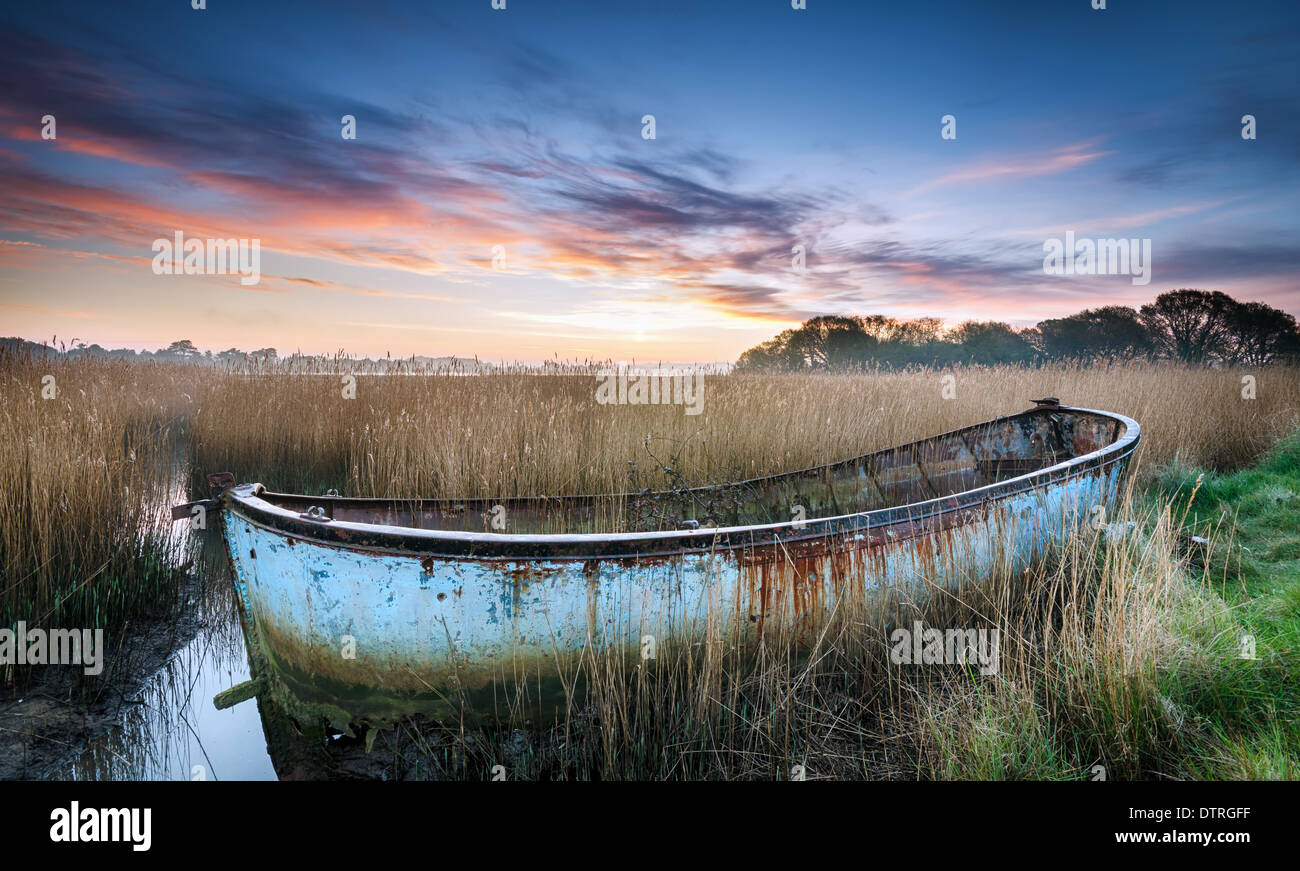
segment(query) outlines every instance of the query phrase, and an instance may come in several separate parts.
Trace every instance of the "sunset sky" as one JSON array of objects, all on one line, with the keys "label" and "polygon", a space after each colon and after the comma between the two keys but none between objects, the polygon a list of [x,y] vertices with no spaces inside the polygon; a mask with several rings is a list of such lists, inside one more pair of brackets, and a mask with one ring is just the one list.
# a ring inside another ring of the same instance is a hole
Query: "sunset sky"
[{"label": "sunset sky", "polygon": [[[1020,325],[1102,304],[1140,304],[1173,287],[1213,288],[1300,314],[1300,9],[1290,2],[1125,2],[1097,12],[1087,0],[946,3],[813,0],[800,12],[787,1],[509,2],[502,12],[485,0],[342,3],[211,0],[198,12],[185,0],[115,2],[5,4],[0,31],[0,334],[153,349],[185,337],[204,349],[457,355],[509,360],[582,359],[721,361],[818,313],[1001,319]],[[1152,239],[1152,283],[1135,287],[1128,276],[1045,276],[1043,242],[1070,230],[1079,236]],[[154,275],[152,242],[180,231],[188,236],[261,239],[261,283],[245,288],[236,276]],[[806,246],[807,271],[791,269],[792,246]],[[940,117],[955,115],[957,139],[942,140]],[[1257,117],[1257,139],[1241,138],[1243,114]],[[42,116],[56,116],[57,139],[42,140]],[[356,116],[356,140],[339,135],[346,114]],[[645,114],[655,115],[656,139],[641,137]],[[504,269],[492,266],[495,245],[505,246]]]}]

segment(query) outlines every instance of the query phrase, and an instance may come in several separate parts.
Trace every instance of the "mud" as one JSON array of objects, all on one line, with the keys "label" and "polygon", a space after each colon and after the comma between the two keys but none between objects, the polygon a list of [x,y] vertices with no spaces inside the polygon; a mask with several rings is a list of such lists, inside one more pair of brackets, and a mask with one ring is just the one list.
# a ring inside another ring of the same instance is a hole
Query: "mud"
[{"label": "mud", "polygon": [[114,632],[105,632],[107,652],[103,672],[95,677],[85,676],[80,666],[49,666],[42,669],[33,682],[22,687],[11,684],[0,687],[0,780],[37,780],[58,777],[94,742],[106,739],[120,725],[127,711],[140,704],[139,694],[152,676],[167,663],[174,653],[195,637],[202,625],[190,608],[200,594],[200,582],[192,576],[182,582],[175,614],[131,622]]}]

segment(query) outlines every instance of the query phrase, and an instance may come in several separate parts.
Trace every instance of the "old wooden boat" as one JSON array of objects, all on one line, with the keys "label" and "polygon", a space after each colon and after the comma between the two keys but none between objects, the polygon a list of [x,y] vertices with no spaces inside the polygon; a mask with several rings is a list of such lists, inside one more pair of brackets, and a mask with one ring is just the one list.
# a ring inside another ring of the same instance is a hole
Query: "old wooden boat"
[{"label": "old wooden boat", "polygon": [[214,499],[178,507],[177,517],[205,508],[218,511],[252,653],[265,664],[257,690],[276,689],[297,716],[328,719],[341,729],[357,723],[384,724],[405,713],[458,716],[467,699],[482,697],[510,678],[543,687],[553,680],[557,662],[586,649],[699,637],[711,626],[728,626],[751,638],[777,627],[812,625],[846,593],[903,585],[951,584],[1005,560],[1027,561],[1115,497],[1140,438],[1139,423],[1121,414],[1065,406],[1046,398],[1027,411],[829,465],[753,480],[673,492],[558,498],[397,500],[275,493],[227,474],[210,476]]}]

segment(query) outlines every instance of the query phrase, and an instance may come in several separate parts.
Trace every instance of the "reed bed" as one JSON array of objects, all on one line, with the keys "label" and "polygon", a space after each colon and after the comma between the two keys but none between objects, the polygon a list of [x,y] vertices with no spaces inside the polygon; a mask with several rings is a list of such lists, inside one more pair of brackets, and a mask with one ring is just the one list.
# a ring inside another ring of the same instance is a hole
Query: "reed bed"
[{"label": "reed bed", "polygon": [[[848,458],[1024,409],[1032,398],[1055,395],[1067,404],[1117,411],[1140,420],[1145,434],[1142,457],[1148,466],[1178,461],[1219,469],[1248,462],[1300,423],[1300,369],[1280,367],[1259,370],[1213,369],[1141,362],[1033,367],[1006,366],[817,376],[704,375],[701,413],[692,416],[680,405],[599,405],[596,378],[586,373],[537,374],[531,370],[480,375],[429,374],[416,369],[402,375],[356,376],[355,397],[346,399],[345,369],[266,367],[252,374],[219,374],[207,377],[191,431],[191,454],[196,471],[232,471],[239,481],[260,481],[272,490],[318,492],[331,487],[351,496],[500,498],[670,489],[777,473]],[[1253,399],[1242,398],[1245,376],[1255,379]]]},{"label": "reed bed", "polygon": [[0,624],[11,627],[21,619],[33,626],[100,627],[152,609],[169,595],[168,579],[176,541],[164,516],[183,456],[180,447],[188,412],[191,373],[167,367],[105,362],[64,362],[0,356]]}]

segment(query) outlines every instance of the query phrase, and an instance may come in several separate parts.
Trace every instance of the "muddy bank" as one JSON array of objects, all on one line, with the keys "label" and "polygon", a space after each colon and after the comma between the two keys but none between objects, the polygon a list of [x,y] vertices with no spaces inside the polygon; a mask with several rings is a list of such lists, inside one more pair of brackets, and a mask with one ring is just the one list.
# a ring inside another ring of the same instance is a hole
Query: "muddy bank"
[{"label": "muddy bank", "polygon": [[204,627],[194,608],[202,592],[198,579],[189,575],[180,585],[177,608],[165,617],[131,621],[115,632],[105,634],[105,663],[101,675],[85,676],[80,666],[46,666],[28,686],[0,686],[0,780],[58,779],[95,741],[106,741],[131,709],[141,704],[141,694],[148,681]]}]

